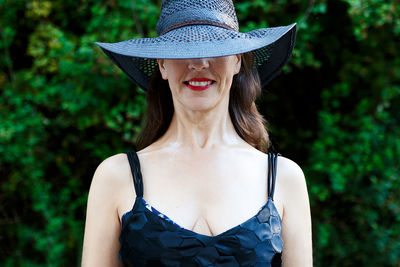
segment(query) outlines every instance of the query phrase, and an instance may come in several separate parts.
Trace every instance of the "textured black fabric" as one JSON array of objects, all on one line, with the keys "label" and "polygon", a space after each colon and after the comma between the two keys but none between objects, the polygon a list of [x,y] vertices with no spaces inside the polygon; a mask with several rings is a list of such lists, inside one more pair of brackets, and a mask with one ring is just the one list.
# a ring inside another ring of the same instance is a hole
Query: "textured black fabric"
[{"label": "textured black fabric", "polygon": [[268,200],[258,213],[244,222],[216,236],[202,235],[181,227],[161,217],[147,209],[143,203],[143,186],[141,180],[140,165],[135,151],[127,152],[134,179],[135,187],[137,194],[133,209],[122,216],[120,241],[121,247],[119,254],[120,258],[126,266],[238,266],[281,266],[281,254],[283,247],[281,236],[281,220],[273,201],[273,195],[275,183],[277,155],[268,153]]}]

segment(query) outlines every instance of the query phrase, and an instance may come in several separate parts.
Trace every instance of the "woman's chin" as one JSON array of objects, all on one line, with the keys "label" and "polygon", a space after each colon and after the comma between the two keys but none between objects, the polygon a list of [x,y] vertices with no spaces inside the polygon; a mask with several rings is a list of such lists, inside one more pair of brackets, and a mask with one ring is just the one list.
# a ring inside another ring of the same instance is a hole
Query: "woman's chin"
[{"label": "woman's chin", "polygon": [[192,92],[185,91],[184,93],[180,94],[177,98],[183,108],[186,110],[194,112],[206,112],[216,108],[223,103],[226,96],[222,95],[217,92],[210,91],[205,94],[193,95]]}]

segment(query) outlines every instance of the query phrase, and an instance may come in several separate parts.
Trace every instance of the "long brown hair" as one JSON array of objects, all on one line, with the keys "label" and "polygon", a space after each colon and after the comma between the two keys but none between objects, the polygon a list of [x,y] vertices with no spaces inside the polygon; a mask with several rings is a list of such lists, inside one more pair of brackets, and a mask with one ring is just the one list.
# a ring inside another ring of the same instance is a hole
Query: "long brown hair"
[{"label": "long brown hair", "polygon": [[[266,152],[270,144],[268,133],[266,129],[266,121],[258,111],[255,102],[256,98],[260,95],[261,91],[260,79],[257,71],[253,66],[253,55],[249,53],[242,54],[242,65],[239,73],[233,77],[233,80],[230,93],[229,112],[234,127],[239,136],[248,143],[260,151]],[[155,142],[158,139],[166,132],[171,122],[174,111],[172,96],[167,81],[162,79],[160,71],[157,67],[150,81],[147,93],[147,108],[145,125],[136,142],[136,149],[140,150]]]}]

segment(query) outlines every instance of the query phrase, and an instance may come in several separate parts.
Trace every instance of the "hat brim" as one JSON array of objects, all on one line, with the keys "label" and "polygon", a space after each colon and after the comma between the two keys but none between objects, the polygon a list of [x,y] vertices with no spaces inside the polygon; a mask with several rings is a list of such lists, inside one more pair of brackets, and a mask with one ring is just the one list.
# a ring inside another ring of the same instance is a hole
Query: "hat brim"
[{"label": "hat brim", "polygon": [[153,38],[147,38],[133,39],[115,43],[106,43],[94,42],[99,45],[107,56],[140,87],[145,90],[147,89],[150,77],[158,66],[156,59],[180,59],[214,57],[226,56],[250,52],[254,53],[254,63],[260,75],[262,86],[265,86],[271,79],[275,77],[286,63],[292,52],[296,34],[296,23],[287,26],[264,28],[244,33],[228,30],[220,27],[208,25],[197,25],[187,26],[173,30],[161,36]]}]

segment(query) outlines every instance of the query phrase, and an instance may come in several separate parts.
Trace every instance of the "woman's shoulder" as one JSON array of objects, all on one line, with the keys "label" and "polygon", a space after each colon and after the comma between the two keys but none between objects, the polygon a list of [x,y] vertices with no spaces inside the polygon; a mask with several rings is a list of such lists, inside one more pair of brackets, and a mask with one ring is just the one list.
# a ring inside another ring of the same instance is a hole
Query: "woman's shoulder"
[{"label": "woman's shoulder", "polygon": [[[304,180],[304,174],[300,166],[294,161],[280,154],[279,155],[277,159],[277,179],[290,183],[298,181],[297,182]],[[252,154],[256,156],[261,158],[267,162],[268,160],[268,154],[258,150],[254,149],[255,150],[249,150]],[[278,153],[273,153],[276,154]]]},{"label": "woman's shoulder", "polygon": [[306,184],[306,180],[303,172],[301,168],[297,163],[290,159],[283,156],[279,156],[277,162],[277,170],[276,174],[277,186],[284,194],[289,196],[295,194],[302,193],[302,192],[306,193],[307,191]]},{"label": "woman's shoulder", "polygon": [[93,183],[99,186],[106,187],[111,187],[108,189],[113,189],[114,187],[118,187],[127,185],[130,181],[130,168],[129,163],[127,159],[127,155],[124,153],[119,153],[114,155],[113,155],[106,158],[98,165],[95,171],[92,182]]},{"label": "woman's shoulder", "polygon": [[301,168],[297,163],[290,159],[286,157],[280,155],[278,158],[277,163],[277,172],[279,172],[280,176],[285,177],[285,179],[304,179],[304,174]]}]

